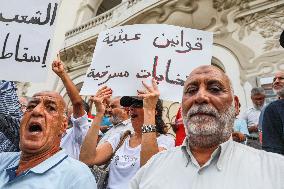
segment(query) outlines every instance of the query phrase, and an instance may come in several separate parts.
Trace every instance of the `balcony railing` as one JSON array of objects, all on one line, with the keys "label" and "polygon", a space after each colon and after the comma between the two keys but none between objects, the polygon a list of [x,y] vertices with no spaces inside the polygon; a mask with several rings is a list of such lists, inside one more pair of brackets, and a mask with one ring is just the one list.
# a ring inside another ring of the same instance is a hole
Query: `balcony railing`
[{"label": "balcony railing", "polygon": [[97,16],[82,24],[66,32],[65,37],[65,47],[70,47],[83,41],[91,39],[96,37],[102,31],[112,27],[120,25],[124,23],[130,19],[138,13],[146,10],[150,7],[156,6],[156,4],[161,4],[170,0],[129,0],[122,3],[102,14]]}]

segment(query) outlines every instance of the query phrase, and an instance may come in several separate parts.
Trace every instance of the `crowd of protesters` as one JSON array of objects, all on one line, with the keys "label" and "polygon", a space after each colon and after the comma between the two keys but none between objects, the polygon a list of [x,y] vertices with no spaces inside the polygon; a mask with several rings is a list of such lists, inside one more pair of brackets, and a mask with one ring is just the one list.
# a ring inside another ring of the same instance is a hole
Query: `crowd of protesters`
[{"label": "crowd of protesters", "polygon": [[[23,97],[18,98],[14,82],[0,81],[0,189],[19,188],[97,188],[96,179],[88,167],[105,165],[109,163],[109,175],[106,188],[116,189],[135,188],[233,188],[265,188],[281,189],[284,185],[284,121],[284,71],[280,71],[275,74],[272,85],[273,90],[278,97],[276,101],[265,105],[265,91],[260,87],[251,89],[251,99],[254,106],[239,115],[241,106],[238,97],[234,95],[229,77],[219,68],[212,66],[201,66],[192,71],[186,81],[184,87],[181,106],[178,111],[173,129],[176,133],[176,140],[166,134],[166,125],[162,118],[163,108],[157,83],[153,78],[150,86],[143,82],[144,89],[138,90],[137,96],[112,97],[112,88],[105,86],[99,89],[96,94],[90,97],[89,104],[83,101],[76,87],[68,75],[61,60],[55,60],[52,65],[52,70],[61,80],[65,87],[72,105],[68,109],[63,98],[57,92],[43,91],[35,94],[30,98]],[[92,112],[92,104],[96,111]]]}]

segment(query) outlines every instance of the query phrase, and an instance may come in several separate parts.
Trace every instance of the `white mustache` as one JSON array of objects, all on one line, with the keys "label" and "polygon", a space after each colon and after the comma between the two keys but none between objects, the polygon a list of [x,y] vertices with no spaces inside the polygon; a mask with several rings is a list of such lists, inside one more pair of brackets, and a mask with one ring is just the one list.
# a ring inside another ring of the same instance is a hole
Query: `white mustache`
[{"label": "white mustache", "polygon": [[197,114],[203,113],[201,114],[206,114],[216,117],[220,116],[219,115],[219,113],[216,108],[213,107],[207,104],[202,104],[204,105],[194,105],[189,109],[187,113],[187,117],[189,118]]}]

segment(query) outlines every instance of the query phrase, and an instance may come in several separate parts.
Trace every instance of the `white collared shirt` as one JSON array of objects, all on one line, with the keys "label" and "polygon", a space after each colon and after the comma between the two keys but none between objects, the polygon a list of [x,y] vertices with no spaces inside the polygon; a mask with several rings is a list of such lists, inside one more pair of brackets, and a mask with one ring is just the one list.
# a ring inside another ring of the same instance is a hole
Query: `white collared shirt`
[{"label": "white collared shirt", "polygon": [[257,125],[259,121],[259,117],[261,112],[262,111],[253,107],[252,107],[248,109],[240,116],[240,118],[245,120],[247,123],[248,127],[255,125]]},{"label": "white collared shirt", "polygon": [[71,119],[73,127],[69,128],[66,132],[66,134],[62,137],[60,146],[61,146],[69,156],[75,159],[79,160],[80,149],[83,142],[87,133],[89,128],[90,128],[91,124],[92,123],[88,122],[88,117],[86,112],[85,115],[75,119],[73,116],[73,114],[71,115]]},{"label": "white collared shirt", "polygon": [[[250,108],[243,113],[240,118],[245,120],[247,124],[247,126],[248,128],[255,125],[258,125],[259,119],[261,112],[261,110],[254,108],[256,107],[252,107]],[[254,132],[250,133],[250,136],[258,138],[259,137],[257,132]]]},{"label": "white collared shirt", "polygon": [[200,167],[196,160],[191,153],[186,142],[182,146],[158,153],[150,159],[150,161],[140,169],[130,183],[130,189],[176,189],[174,188],[183,189],[241,189],[284,189],[284,157],[280,155],[258,150],[235,142],[231,139],[222,144],[215,150],[210,159],[206,164]]}]

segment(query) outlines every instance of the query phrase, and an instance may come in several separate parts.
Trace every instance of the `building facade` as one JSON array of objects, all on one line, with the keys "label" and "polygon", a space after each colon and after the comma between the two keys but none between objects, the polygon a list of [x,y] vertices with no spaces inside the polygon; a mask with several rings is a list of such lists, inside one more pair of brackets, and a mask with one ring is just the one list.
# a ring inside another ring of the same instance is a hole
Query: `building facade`
[{"label": "building facade", "polygon": [[[269,78],[278,70],[284,70],[284,50],[279,44],[279,37],[284,27],[284,0],[67,0],[63,0],[60,9],[59,20],[57,24],[57,41],[54,45],[54,55],[59,49],[61,59],[65,64],[71,77],[79,89],[82,85],[85,74],[91,62],[99,32],[116,26],[138,24],[167,24],[203,30],[214,32],[214,42],[212,64],[222,68],[231,78],[235,94],[239,96],[243,110],[252,105],[250,98],[250,91],[252,87],[260,86],[264,85],[271,98],[272,98]],[[60,92],[63,96],[67,98],[65,89],[60,81],[50,73],[49,83],[45,85],[51,89]],[[166,107],[167,123],[172,122],[177,109],[179,105],[176,103],[166,102]],[[35,86],[26,86],[32,92]]]}]

